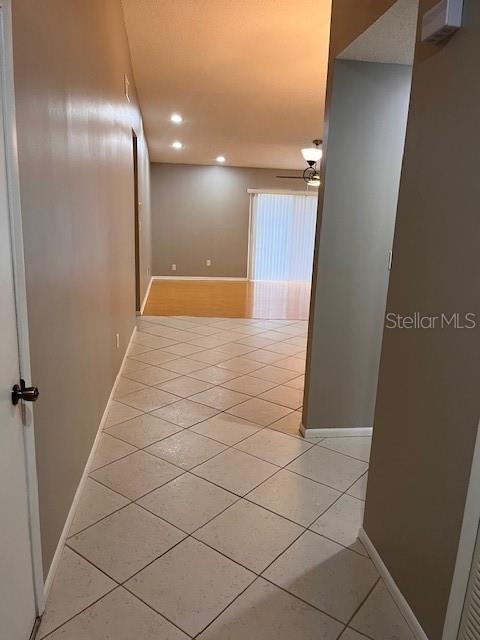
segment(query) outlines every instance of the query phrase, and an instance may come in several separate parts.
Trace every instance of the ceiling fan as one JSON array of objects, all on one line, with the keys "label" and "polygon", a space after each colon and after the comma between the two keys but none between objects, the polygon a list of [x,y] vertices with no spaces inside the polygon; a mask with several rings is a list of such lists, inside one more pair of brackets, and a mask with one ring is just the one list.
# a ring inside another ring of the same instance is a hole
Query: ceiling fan
[{"label": "ceiling fan", "polygon": [[276,176],[276,178],[285,179],[302,179],[310,186],[319,187],[321,183],[319,169],[317,166],[322,157],[322,150],[320,147],[322,140],[318,139],[313,140],[314,147],[305,148],[301,150],[303,158],[307,162],[308,166],[303,172],[302,176]]}]

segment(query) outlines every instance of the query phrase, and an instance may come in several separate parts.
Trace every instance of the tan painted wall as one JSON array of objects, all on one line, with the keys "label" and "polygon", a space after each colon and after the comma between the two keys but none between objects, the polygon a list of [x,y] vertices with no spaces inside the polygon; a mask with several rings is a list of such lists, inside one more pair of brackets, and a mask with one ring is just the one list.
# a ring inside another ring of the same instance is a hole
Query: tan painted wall
[{"label": "tan painted wall", "polygon": [[[153,275],[166,276],[243,277],[247,274],[249,214],[249,195],[246,189],[304,189],[305,183],[301,180],[279,180],[275,175],[302,175],[299,171],[211,166],[167,164],[151,164],[152,200],[152,261]],[[205,260],[211,258],[212,266],[206,267]],[[171,264],[177,264],[177,271],[172,273]]]},{"label": "tan painted wall", "polygon": [[[13,4],[14,54],[21,194],[23,212],[33,381],[42,393],[35,409],[35,422],[44,567],[48,569],[135,320],[133,172],[131,131],[134,127],[139,138],[141,195],[144,221],[142,280],[145,290],[149,266],[148,155],[130,67],[128,47],[120,4],[115,0],[46,0],[16,0]],[[124,97],[124,73],[129,74],[133,96],[130,104]],[[119,332],[121,348],[116,351],[114,335]]]},{"label": "tan painted wall", "polygon": [[[381,361],[364,527],[430,639],[441,639],[457,550],[474,445],[480,413],[480,328],[472,330],[413,330],[385,329]],[[476,0],[464,0],[464,27],[444,46],[418,44],[414,64],[411,103],[394,241],[394,256],[387,305],[387,313],[432,315],[475,312],[480,321],[480,266],[479,255],[480,235],[478,161],[480,83],[477,78],[480,61],[480,3]],[[433,3],[422,1],[420,15]]]}]

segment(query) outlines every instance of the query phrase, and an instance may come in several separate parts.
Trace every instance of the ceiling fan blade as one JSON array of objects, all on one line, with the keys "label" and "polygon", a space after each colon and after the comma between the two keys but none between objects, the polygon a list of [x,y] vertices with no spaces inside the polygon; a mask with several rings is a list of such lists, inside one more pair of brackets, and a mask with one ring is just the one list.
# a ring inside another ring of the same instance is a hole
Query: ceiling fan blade
[{"label": "ceiling fan blade", "polygon": [[301,176],[275,176],[276,178],[293,179],[303,179],[303,177]]}]

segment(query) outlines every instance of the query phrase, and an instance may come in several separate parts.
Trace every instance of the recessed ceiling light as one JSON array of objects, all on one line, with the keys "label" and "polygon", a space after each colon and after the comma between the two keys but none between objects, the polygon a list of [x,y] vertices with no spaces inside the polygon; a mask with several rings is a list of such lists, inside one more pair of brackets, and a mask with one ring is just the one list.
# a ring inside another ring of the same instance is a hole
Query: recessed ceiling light
[{"label": "recessed ceiling light", "polygon": [[176,123],[174,124],[179,124],[183,122],[183,119],[181,115],[177,113],[173,113],[170,117],[171,122]]},{"label": "recessed ceiling light", "polygon": [[226,160],[226,158],[222,155],[220,155],[216,157],[216,161],[220,163],[224,163]]},{"label": "recessed ceiling light", "polygon": [[176,150],[179,150],[183,148],[183,144],[179,141],[174,141],[171,146],[173,148]]}]

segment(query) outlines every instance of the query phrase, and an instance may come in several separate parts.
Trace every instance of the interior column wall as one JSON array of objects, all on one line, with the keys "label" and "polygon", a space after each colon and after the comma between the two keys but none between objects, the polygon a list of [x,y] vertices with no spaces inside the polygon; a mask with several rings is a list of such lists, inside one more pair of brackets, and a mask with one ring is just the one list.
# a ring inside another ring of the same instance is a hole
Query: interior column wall
[{"label": "interior column wall", "polygon": [[307,364],[308,378],[303,423],[306,428],[347,428],[372,427],[389,271],[388,262],[392,242],[411,82],[411,68],[407,66],[338,60],[335,64],[330,110],[328,151],[319,245],[315,278],[315,313],[311,316],[310,345]]}]

